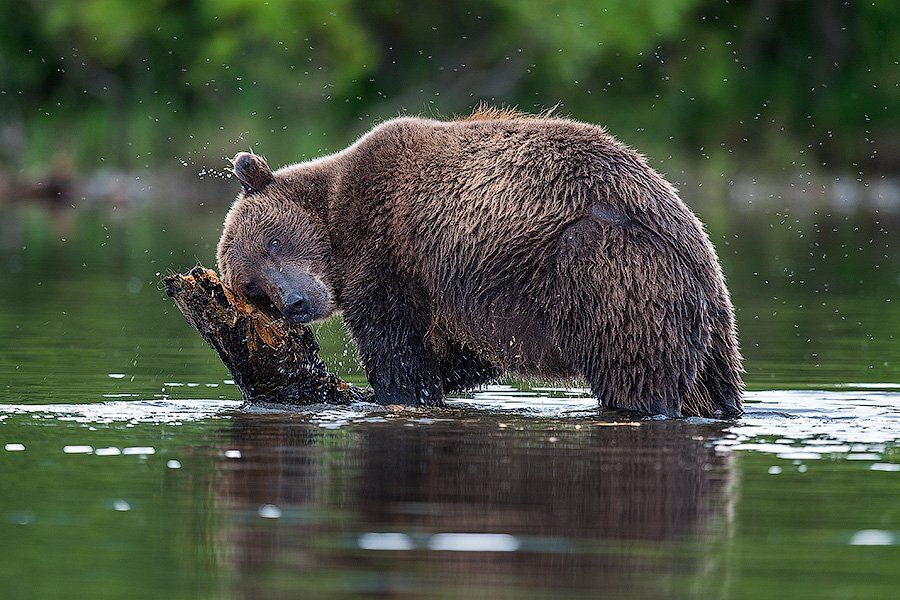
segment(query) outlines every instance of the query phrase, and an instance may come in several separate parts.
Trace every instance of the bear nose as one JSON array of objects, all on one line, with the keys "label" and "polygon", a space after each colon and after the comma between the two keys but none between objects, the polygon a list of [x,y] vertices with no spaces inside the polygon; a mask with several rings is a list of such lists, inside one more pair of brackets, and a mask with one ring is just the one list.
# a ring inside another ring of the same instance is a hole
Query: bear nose
[{"label": "bear nose", "polygon": [[292,291],[284,298],[284,312],[286,316],[296,323],[308,323],[311,319],[311,310],[309,298],[304,292]]}]

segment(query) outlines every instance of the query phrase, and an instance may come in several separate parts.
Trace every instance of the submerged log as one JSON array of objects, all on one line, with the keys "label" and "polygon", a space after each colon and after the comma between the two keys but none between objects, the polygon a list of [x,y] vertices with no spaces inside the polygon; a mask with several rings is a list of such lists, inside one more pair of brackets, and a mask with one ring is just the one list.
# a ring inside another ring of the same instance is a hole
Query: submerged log
[{"label": "submerged log", "polygon": [[219,280],[213,270],[198,266],[188,273],[168,276],[164,279],[167,295],[171,297],[188,322],[218,354],[231,373],[246,402],[298,405],[325,403],[346,405],[353,402],[371,399],[371,390],[354,386],[329,373],[319,355],[319,349],[312,331],[308,326],[293,323],[286,319],[265,313],[235,297]]}]

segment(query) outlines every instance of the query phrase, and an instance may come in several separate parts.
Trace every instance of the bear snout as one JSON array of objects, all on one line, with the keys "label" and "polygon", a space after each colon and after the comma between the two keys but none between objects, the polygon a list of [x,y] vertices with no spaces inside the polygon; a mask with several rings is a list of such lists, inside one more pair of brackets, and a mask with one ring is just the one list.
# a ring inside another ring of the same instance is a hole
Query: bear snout
[{"label": "bear snout", "polygon": [[285,296],[283,313],[292,321],[296,323],[308,323],[312,320],[313,312],[310,300],[307,294],[301,291],[293,291]]}]

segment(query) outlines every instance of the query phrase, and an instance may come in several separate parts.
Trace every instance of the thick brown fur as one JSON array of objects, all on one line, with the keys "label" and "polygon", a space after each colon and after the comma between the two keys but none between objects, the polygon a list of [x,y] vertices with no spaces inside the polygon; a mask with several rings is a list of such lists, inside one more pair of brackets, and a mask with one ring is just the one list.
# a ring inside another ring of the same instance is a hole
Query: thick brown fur
[{"label": "thick brown fur", "polygon": [[508,372],[554,379],[583,376],[602,404],[652,415],[735,415],[741,412],[742,371],[732,306],[714,250],[700,223],[671,186],[636,153],[593,124],[481,108],[474,116],[447,122],[405,117],[380,124],[344,152],[280,169],[270,181],[253,155],[239,155],[235,164],[245,190],[228,215],[217,255],[223,276],[237,291],[286,311],[284,299],[293,289],[303,293],[303,318],[321,318],[341,309],[380,403],[439,404],[446,393],[478,386]]}]

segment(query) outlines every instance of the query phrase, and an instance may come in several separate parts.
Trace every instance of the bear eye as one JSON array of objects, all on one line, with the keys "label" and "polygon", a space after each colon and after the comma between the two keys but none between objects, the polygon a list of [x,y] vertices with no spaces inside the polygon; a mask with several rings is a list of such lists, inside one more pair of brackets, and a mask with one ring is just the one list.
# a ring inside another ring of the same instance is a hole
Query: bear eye
[{"label": "bear eye", "polygon": [[274,238],[269,241],[268,246],[270,251],[274,251],[278,249],[281,245],[281,241],[277,238]]}]

